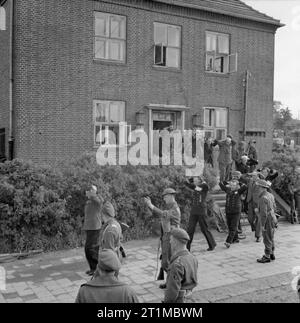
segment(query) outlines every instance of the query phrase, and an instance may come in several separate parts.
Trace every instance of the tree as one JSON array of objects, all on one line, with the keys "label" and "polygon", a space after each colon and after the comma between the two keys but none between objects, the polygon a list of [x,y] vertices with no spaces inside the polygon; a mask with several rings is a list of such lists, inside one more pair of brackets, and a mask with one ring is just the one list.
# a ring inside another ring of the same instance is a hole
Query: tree
[{"label": "tree", "polygon": [[273,108],[273,115],[274,125],[274,129],[279,129],[284,131],[284,135],[286,135],[287,129],[287,125],[289,122],[293,120],[292,114],[290,108],[288,107],[284,107],[284,105],[279,101],[274,101]]}]

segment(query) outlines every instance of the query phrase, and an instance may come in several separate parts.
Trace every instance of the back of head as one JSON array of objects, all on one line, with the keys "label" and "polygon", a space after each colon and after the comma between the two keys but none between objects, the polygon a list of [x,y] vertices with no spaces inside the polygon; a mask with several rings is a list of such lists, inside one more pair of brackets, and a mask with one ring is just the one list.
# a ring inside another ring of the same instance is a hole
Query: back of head
[{"label": "back of head", "polygon": [[113,250],[109,249],[105,249],[101,250],[98,256],[98,268],[105,272],[114,272],[119,271],[121,267],[121,263],[117,255]]}]

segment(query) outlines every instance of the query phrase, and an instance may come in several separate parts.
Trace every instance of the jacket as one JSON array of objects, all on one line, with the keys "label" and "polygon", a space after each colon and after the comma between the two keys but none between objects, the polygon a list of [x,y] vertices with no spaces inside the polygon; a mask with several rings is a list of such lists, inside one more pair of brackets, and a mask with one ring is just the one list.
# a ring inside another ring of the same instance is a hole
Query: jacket
[{"label": "jacket", "polygon": [[104,276],[96,276],[93,280],[89,281],[81,286],[75,301],[75,303],[137,303],[139,302],[136,294],[133,289],[126,284],[120,281],[115,277],[114,273],[109,273]]},{"label": "jacket", "polygon": [[222,141],[215,140],[213,144],[211,145],[215,146],[218,145],[219,147],[219,155],[218,160],[220,164],[225,164],[227,165],[232,163],[232,151],[233,147],[236,143],[232,140],[230,144],[227,143],[226,140],[222,140]]},{"label": "jacket", "polygon": [[175,202],[173,203],[168,204],[166,210],[160,210],[159,208],[155,207],[153,209],[153,213],[161,218],[161,226],[162,224],[163,233],[169,232],[171,231],[171,227],[178,227],[180,226],[181,216],[180,208],[179,208],[177,203]]},{"label": "jacket", "polygon": [[206,182],[202,182],[199,186],[200,189],[201,187],[201,191],[194,190],[196,189],[196,185],[192,183],[186,182],[185,183],[185,184],[188,188],[192,190],[192,200],[191,213],[193,214],[197,213],[206,214],[207,208],[207,196],[209,189],[209,188]]},{"label": "jacket", "polygon": [[226,187],[227,183],[228,182],[220,182],[220,186],[222,190],[226,192],[226,204],[225,208],[226,214],[234,214],[241,213],[242,207],[241,195],[247,190],[247,186],[244,184],[240,183],[240,187],[237,191],[232,191],[230,188]]},{"label": "jacket", "polygon": [[87,201],[85,205],[84,213],[85,215],[84,219],[83,230],[99,230],[101,227],[101,203],[99,198],[95,196],[91,196]]},{"label": "jacket", "polygon": [[195,256],[193,256],[188,250],[184,250],[177,253],[171,258],[170,265],[170,269],[167,278],[166,284],[166,288],[164,302],[167,303],[176,303],[183,302],[184,291],[188,290],[192,290],[197,284],[197,276],[198,262]]},{"label": "jacket", "polygon": [[259,197],[259,201],[258,206],[262,226],[264,229],[267,223],[271,223],[271,226],[274,227],[277,222],[277,220],[275,214],[275,201],[274,197],[271,193],[267,192],[263,192]]},{"label": "jacket", "polygon": [[258,205],[259,199],[259,193],[258,188],[254,179],[250,179],[249,183],[248,184],[247,198],[246,199],[247,203],[252,202],[257,205]]},{"label": "jacket", "polygon": [[120,258],[120,250],[122,235],[122,230],[120,224],[113,218],[111,218],[107,223],[106,222],[100,232],[100,251],[101,253],[101,249],[110,249],[115,251]]}]

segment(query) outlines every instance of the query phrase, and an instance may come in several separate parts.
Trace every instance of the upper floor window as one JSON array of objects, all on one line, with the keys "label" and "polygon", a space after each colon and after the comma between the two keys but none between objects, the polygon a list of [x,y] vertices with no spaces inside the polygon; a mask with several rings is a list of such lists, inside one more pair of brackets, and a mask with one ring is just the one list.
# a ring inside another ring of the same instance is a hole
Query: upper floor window
[{"label": "upper floor window", "polygon": [[121,62],[125,62],[126,56],[126,17],[117,15],[99,12],[95,12],[95,33],[94,54],[94,58],[99,59],[115,61]]},{"label": "upper floor window", "polygon": [[230,38],[228,34],[224,34],[212,32],[206,32],[206,71],[210,72],[221,73],[228,73],[236,71],[237,58],[237,54],[230,54]]},{"label": "upper floor window", "polygon": [[110,145],[123,145],[127,144],[127,126],[125,122],[125,102],[121,101],[109,101],[95,100],[93,107],[94,112],[95,144]]},{"label": "upper floor window", "polygon": [[226,108],[204,108],[204,120],[205,136],[208,137],[212,137],[218,140],[225,139],[227,133],[228,117],[228,109]]},{"label": "upper floor window", "polygon": [[158,66],[163,66],[167,67],[180,68],[181,54],[181,26],[170,25],[161,23],[154,23],[154,64]]}]

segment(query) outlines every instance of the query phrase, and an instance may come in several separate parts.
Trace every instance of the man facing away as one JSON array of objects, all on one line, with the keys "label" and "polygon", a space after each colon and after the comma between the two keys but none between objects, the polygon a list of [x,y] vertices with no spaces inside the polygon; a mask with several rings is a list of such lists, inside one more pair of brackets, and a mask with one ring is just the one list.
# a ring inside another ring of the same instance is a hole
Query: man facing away
[{"label": "man facing away", "polygon": [[103,226],[100,233],[100,247],[99,251],[100,255],[103,249],[110,249],[114,251],[120,260],[122,259],[121,249],[120,251],[122,236],[122,231],[121,227],[119,223],[115,218],[115,211],[113,205],[108,201],[104,203],[102,211]]},{"label": "man facing away", "polygon": [[119,272],[121,267],[121,263],[115,252],[110,249],[103,249],[99,255],[98,264],[95,274],[91,280],[81,286],[75,301],[77,303],[139,303],[136,293],[126,283],[120,282],[114,273]]},{"label": "man facing away", "polygon": [[[171,256],[170,237],[171,231],[176,228],[179,228],[180,224],[181,217],[181,213],[175,198],[176,191],[172,188],[168,188],[163,191],[162,195],[166,205],[166,210],[161,210],[156,207],[151,203],[151,199],[148,197],[145,198],[145,202],[150,209],[151,209],[154,214],[159,216],[161,221],[161,230],[162,234],[161,239],[161,247],[162,251],[161,264],[162,269],[167,273],[169,269],[169,265]],[[166,288],[166,284],[161,284],[160,287],[162,289]]]},{"label": "man facing away", "polygon": [[207,201],[206,201],[209,188],[206,182],[204,181],[202,176],[198,176],[192,178],[184,184],[192,191],[192,202],[191,211],[189,219],[187,232],[188,232],[190,239],[187,245],[187,249],[190,251],[192,241],[197,223],[199,223],[200,228],[207,241],[209,247],[206,251],[212,251],[216,247],[216,243],[214,238],[208,227],[207,220]]},{"label": "man facing away", "polygon": [[219,157],[218,157],[220,176],[220,181],[222,182],[226,180],[227,182],[230,178],[232,167],[232,161],[233,163],[232,156],[232,151],[233,147],[236,143],[236,142],[232,140],[232,136],[231,135],[227,135],[226,139],[221,141],[217,140],[214,141],[212,145],[214,146],[218,145],[219,147]]},{"label": "man facing away", "polygon": [[101,202],[97,194],[97,187],[94,185],[92,185],[89,191],[86,191],[86,195],[88,199],[85,205],[84,211],[85,215],[83,228],[86,232],[85,251],[86,258],[88,262],[90,269],[85,273],[92,276],[96,269],[98,261],[99,241],[99,236],[101,225]]},{"label": "man facing away", "polygon": [[197,284],[197,276],[198,262],[195,256],[194,256],[187,250],[186,245],[189,239],[189,236],[186,231],[180,228],[176,228],[171,231],[170,243],[171,247],[171,251],[172,257],[170,263],[170,269],[167,276],[166,290],[165,292],[164,303],[184,303],[187,296],[193,289]]}]

